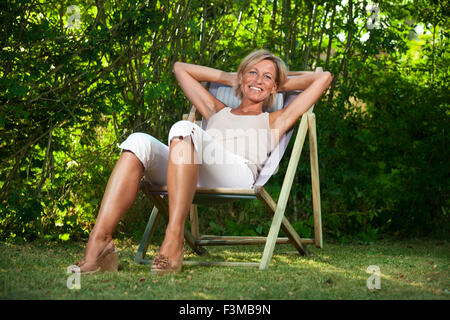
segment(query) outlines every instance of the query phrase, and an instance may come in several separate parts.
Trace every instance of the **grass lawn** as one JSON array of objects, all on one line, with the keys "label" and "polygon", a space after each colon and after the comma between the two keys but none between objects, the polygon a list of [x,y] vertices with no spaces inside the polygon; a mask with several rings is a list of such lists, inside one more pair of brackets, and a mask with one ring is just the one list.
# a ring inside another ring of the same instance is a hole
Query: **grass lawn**
[{"label": "grass lawn", "polygon": [[[0,243],[0,299],[7,299],[251,299],[364,299],[450,299],[450,242],[433,240],[384,240],[368,244],[347,244],[325,243],[322,250],[309,245],[312,253],[310,257],[298,256],[291,245],[277,245],[269,270],[259,272],[258,268],[185,266],[181,273],[163,276],[151,275],[149,265],[138,265],[133,262],[137,244],[130,240],[115,241],[119,249],[122,268],[118,273],[109,273],[81,276],[81,290],[71,290],[67,288],[67,266],[82,257],[85,244],[71,242],[63,243],[35,242],[23,244]],[[196,257],[190,249],[186,250],[185,259],[245,261],[259,261],[264,246],[235,246],[231,247],[208,247],[211,257]],[[381,273],[381,288],[377,290],[368,290],[366,282],[371,275],[365,271],[372,265],[379,266]],[[149,249],[150,255],[154,255],[158,247],[152,245]]]}]

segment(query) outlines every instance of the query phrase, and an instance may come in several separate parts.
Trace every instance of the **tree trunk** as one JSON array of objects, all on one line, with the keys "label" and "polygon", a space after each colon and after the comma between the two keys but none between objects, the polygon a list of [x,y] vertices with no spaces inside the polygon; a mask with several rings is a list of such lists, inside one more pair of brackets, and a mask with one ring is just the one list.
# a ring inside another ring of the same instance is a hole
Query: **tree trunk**
[{"label": "tree trunk", "polygon": [[272,14],[271,21],[272,30],[275,31],[277,26],[276,19],[278,7],[278,2],[277,0],[273,0]]},{"label": "tree trunk", "polygon": [[[334,74],[332,82],[330,88],[327,104],[330,105],[333,98],[336,85],[338,79],[340,74],[341,73],[346,62],[347,56],[349,54],[351,45],[351,41],[353,34],[353,28],[349,28],[349,30],[347,34],[347,40],[345,49],[342,55],[342,57],[340,65],[338,71]],[[350,7],[348,9],[349,21],[353,21],[353,4],[352,0],[349,0],[348,6]],[[344,80],[346,80],[345,77]]]},{"label": "tree trunk", "polygon": [[322,27],[321,26],[320,36],[319,40],[317,53],[316,66],[320,66],[321,62],[320,56],[321,52],[321,50],[323,35],[325,32],[325,28],[329,12],[330,8],[330,3],[328,2],[324,13]]},{"label": "tree trunk", "polygon": [[333,9],[330,23],[329,34],[328,32],[329,41],[327,51],[327,53],[325,65],[325,70],[328,70],[329,62],[331,51],[333,38],[333,34],[334,20],[336,12],[336,6],[333,6]]},{"label": "tree trunk", "polygon": [[318,0],[314,3],[313,7],[313,11],[312,15],[310,19],[310,22],[308,26],[307,39],[308,46],[305,53],[303,66],[302,70],[307,70],[308,66],[309,55],[312,47],[313,41],[314,28],[318,7]]}]

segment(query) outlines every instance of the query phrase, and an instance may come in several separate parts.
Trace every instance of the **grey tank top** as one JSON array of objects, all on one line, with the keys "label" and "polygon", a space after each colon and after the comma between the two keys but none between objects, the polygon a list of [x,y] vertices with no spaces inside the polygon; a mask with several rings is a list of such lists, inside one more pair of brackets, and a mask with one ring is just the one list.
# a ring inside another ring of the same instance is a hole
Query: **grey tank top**
[{"label": "grey tank top", "polygon": [[265,162],[274,148],[274,140],[269,122],[269,113],[265,112],[258,115],[236,115],[230,112],[233,108],[225,107],[210,117],[205,131],[211,136],[221,143],[223,147],[231,152],[248,160],[247,165],[253,173],[255,181]]}]

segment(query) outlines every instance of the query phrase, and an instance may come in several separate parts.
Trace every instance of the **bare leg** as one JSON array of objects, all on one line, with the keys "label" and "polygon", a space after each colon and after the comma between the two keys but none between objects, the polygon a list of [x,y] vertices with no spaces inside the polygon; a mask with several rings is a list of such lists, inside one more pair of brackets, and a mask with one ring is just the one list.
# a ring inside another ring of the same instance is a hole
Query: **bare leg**
[{"label": "bare leg", "polygon": [[102,201],[96,223],[90,235],[85,254],[85,261],[95,261],[99,253],[112,238],[113,233],[120,220],[132,206],[136,199],[139,188],[139,184],[143,174],[144,168],[141,162],[132,152],[124,150],[116,164],[108,182]]},{"label": "bare leg", "polygon": [[186,219],[195,193],[198,181],[199,169],[198,164],[194,164],[194,147],[190,137],[188,137],[183,140],[179,138],[174,138],[170,144],[167,177],[167,184],[169,203],[169,222],[166,231],[163,243],[160,249],[160,253],[168,257],[171,262],[177,259],[183,250],[184,228]]}]

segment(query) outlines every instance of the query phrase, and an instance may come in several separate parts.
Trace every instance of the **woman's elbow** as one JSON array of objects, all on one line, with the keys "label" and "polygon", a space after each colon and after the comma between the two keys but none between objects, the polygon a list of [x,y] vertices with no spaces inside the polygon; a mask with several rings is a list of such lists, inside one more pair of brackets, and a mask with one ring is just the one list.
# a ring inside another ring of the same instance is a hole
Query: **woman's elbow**
[{"label": "woman's elbow", "polygon": [[178,61],[176,61],[173,65],[172,71],[175,73],[177,73],[182,67],[183,63],[182,63]]},{"label": "woman's elbow", "polygon": [[333,77],[332,78],[332,74],[328,71],[324,71],[322,74],[323,77],[327,80],[331,81]]},{"label": "woman's elbow", "polygon": [[333,78],[332,74],[328,71],[326,71],[322,73],[321,76],[323,79],[327,84],[327,86],[332,82]]}]

